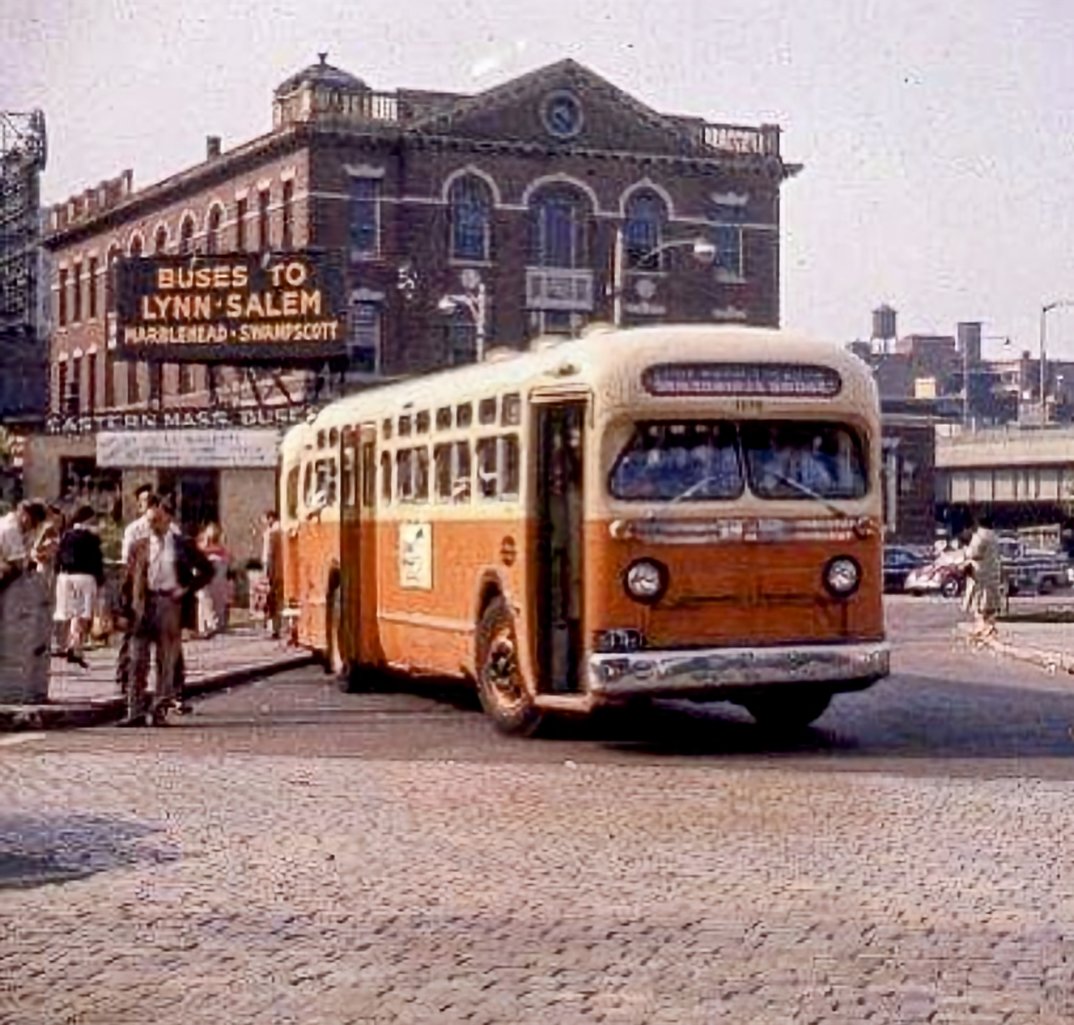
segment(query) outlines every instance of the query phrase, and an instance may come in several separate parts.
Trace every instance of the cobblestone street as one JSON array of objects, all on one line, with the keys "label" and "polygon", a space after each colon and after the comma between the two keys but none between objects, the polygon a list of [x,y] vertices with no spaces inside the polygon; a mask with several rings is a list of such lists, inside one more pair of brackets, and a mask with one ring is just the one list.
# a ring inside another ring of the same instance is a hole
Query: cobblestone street
[{"label": "cobblestone street", "polygon": [[465,701],[411,692],[341,696],[310,670],[206,699],[191,720],[167,731],[96,730],[60,735],[13,734],[0,749],[0,1021],[14,1025],[173,1023],[611,1022],[806,1022],[1067,1023],[1074,1019],[1074,875],[1064,845],[1074,826],[1074,695],[1062,681],[957,651],[924,603],[909,610],[898,674],[868,694],[841,698],[801,744],[767,747],[743,717],[722,708],[564,729],[528,743],[498,738]]}]

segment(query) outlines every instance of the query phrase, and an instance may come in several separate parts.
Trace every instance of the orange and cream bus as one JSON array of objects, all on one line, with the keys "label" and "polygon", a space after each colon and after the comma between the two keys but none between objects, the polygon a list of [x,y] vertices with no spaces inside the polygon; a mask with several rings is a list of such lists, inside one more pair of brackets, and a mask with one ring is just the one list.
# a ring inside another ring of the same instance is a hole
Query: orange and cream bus
[{"label": "orange and cream bus", "polygon": [[475,682],[485,710],[504,731],[530,733],[547,713],[584,713],[602,704],[661,698],[739,702],[762,724],[801,726],[821,715],[835,692],[861,689],[889,673],[883,616],[879,412],[874,382],[866,365],[840,347],[765,329],[697,325],[591,330],[585,337],[372,389],[337,401],[286,435],[282,448],[281,513],[285,551],[285,597],[297,642],[318,652],[357,687],[384,668],[422,675],[460,675]]}]

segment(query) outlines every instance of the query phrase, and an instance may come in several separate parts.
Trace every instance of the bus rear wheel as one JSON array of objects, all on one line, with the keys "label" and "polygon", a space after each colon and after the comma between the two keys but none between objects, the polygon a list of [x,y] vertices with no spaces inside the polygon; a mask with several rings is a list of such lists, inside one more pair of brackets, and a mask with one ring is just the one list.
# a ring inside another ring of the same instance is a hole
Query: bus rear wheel
[{"label": "bus rear wheel", "polygon": [[758,724],[767,729],[787,732],[804,729],[821,716],[828,708],[833,695],[826,689],[773,688],[743,701],[744,706]]},{"label": "bus rear wheel", "polygon": [[492,600],[483,613],[478,629],[476,648],[477,686],[482,707],[498,729],[505,733],[529,737],[540,727],[544,715],[535,707],[526,687],[518,662],[518,643],[513,617],[505,599],[500,595]]}]

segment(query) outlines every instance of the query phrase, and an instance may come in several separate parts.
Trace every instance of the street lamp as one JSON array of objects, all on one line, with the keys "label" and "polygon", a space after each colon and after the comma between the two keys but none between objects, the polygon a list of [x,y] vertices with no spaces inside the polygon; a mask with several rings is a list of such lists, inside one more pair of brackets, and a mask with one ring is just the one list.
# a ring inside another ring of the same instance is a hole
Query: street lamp
[{"label": "street lamp", "polygon": [[447,294],[441,297],[437,304],[437,311],[448,316],[462,309],[466,310],[474,322],[475,336],[476,362],[481,363],[484,357],[487,309],[486,288],[477,271],[467,267],[460,276],[464,291],[456,294]]},{"label": "street lamp", "polygon": [[[666,241],[656,246],[641,256],[639,262],[644,262],[672,248],[690,247],[692,256],[698,263],[706,265],[712,263],[716,256],[716,247],[711,241],[701,236],[691,238]],[[626,267],[626,249],[623,229],[621,225],[616,230],[614,266],[615,279],[613,283],[613,321],[616,326],[622,326],[623,306],[623,289]]]},{"label": "street lamp", "polygon": [[1041,307],[1040,320],[1039,346],[1040,404],[1040,417],[1041,427],[1047,424],[1046,397],[1047,368],[1046,357],[1046,320],[1048,312],[1057,308],[1074,306],[1074,300],[1068,299],[1059,299],[1046,304]]}]

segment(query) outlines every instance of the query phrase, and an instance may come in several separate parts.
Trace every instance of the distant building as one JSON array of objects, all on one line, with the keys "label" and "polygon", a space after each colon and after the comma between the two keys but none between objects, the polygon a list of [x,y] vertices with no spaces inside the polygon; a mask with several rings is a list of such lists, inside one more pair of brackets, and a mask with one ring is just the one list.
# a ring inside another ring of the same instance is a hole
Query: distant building
[{"label": "distant building", "polygon": [[40,175],[46,163],[45,121],[40,113],[22,114],[0,112],[0,424],[23,426],[42,422],[46,408],[47,360],[47,269],[41,245]]},{"label": "distant building", "polygon": [[[129,170],[52,208],[46,243],[54,261],[50,433],[33,451],[34,484],[41,493],[78,491],[108,502],[124,484],[147,478],[176,491],[188,527],[212,518],[239,525],[275,498],[272,468],[191,464],[181,452],[151,454],[143,465],[98,465],[100,434],[147,431],[179,413],[211,410],[221,423],[283,424],[343,390],[476,359],[479,344],[524,347],[542,333],[576,333],[589,322],[717,321],[772,326],[779,324],[780,187],[799,167],[782,160],[779,127],[714,124],[692,116],[660,113],[574,61],[564,60],[475,95],[404,89],[381,93],[322,58],[285,81],[273,93],[273,130],[227,151],[211,136],[203,160],[152,186],[135,191]],[[349,321],[346,357],[303,365],[299,349],[285,369],[173,364],[149,366],[117,359],[111,267],[121,255],[307,250],[336,254],[345,266]],[[697,238],[714,257],[705,265],[690,257]],[[212,454],[211,437],[201,433],[198,450],[223,463]]]}]

